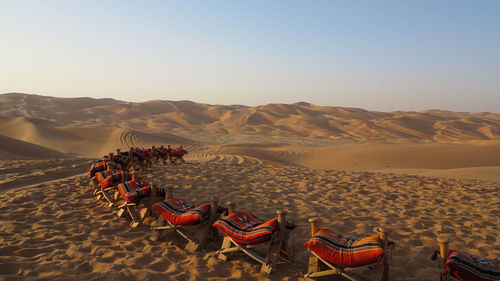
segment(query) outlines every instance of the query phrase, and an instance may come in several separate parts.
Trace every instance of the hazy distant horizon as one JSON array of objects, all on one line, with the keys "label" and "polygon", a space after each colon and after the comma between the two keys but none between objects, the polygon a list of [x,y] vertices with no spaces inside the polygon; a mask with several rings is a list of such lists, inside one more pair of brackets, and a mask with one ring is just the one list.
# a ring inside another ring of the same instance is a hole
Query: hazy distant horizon
[{"label": "hazy distant horizon", "polygon": [[111,99],[123,102],[142,103],[146,102],[161,101],[170,101],[174,102],[187,101],[200,104],[204,104],[212,106],[238,106],[251,107],[264,106],[272,104],[286,104],[288,105],[300,103],[306,103],[318,106],[334,107],[351,108],[366,110],[370,111],[387,112],[395,112],[399,111],[406,112],[416,112],[431,111],[435,110],[440,111],[447,111],[461,113],[487,113],[500,114],[500,110],[498,111],[458,111],[450,110],[439,108],[430,108],[419,110],[405,110],[401,109],[387,110],[379,110],[354,106],[327,105],[321,104],[317,104],[306,101],[286,102],[277,102],[262,104],[253,105],[239,104],[233,104],[211,103],[201,102],[194,100],[180,99],[176,100],[170,99],[155,99],[140,101],[134,101],[117,98],[109,97],[99,97],[81,96],[63,97],[30,93],[10,92],[0,93],[0,95],[16,94],[25,95],[30,95],[53,98],[59,98],[76,99],[81,98],[104,99]]},{"label": "hazy distant horizon", "polygon": [[254,106],[275,103],[289,104],[302,101],[318,105],[350,107],[381,111],[420,111],[432,109],[466,112],[500,112],[500,1],[489,0],[481,1],[335,1],[209,1],[178,2],[174,1],[56,1],[0,1],[2,43],[0,47],[0,92],[18,92],[58,97],[104,97],[137,102],[152,100],[190,100],[198,103]]}]

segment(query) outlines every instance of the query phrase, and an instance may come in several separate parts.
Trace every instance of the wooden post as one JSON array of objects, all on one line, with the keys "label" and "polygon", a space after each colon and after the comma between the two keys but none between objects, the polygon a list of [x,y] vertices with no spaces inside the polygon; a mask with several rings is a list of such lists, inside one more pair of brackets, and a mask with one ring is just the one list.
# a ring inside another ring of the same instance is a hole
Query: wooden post
[{"label": "wooden post", "polygon": [[216,220],[218,207],[218,200],[216,199],[212,199],[210,205],[210,214],[209,221],[199,228],[196,236],[195,237],[196,241],[190,240],[189,242],[186,246],[186,250],[191,251],[189,252],[194,252],[198,250],[206,245],[208,241],[213,222]]},{"label": "wooden post", "polygon": [[[218,209],[218,200],[214,198],[214,199],[211,200],[210,211],[210,222],[214,222],[216,218]],[[211,226],[211,223],[210,224]]]},{"label": "wooden post", "polygon": [[265,260],[267,264],[263,264],[261,271],[265,273],[270,274],[274,271],[275,266],[278,261],[282,261],[289,262],[289,258],[287,246],[286,219],[286,211],[279,210],[277,211],[278,231],[279,231],[278,236],[278,241],[272,241],[270,246]]},{"label": "wooden post", "polygon": [[[224,235],[223,241],[221,247],[221,248],[218,252],[218,258],[225,261],[228,261],[229,259],[230,252],[226,253],[222,253],[222,251],[230,249],[232,247],[232,243],[230,238],[228,236]],[[235,203],[233,202],[229,202],[227,203],[228,207],[228,215],[235,212]]]},{"label": "wooden post", "polygon": [[268,273],[266,274],[271,274],[274,270],[276,263],[280,260],[289,261],[287,245],[286,244],[287,233],[286,232],[286,222],[285,220],[286,216],[286,212],[281,210],[276,212],[278,220],[278,241],[271,241],[271,245],[269,245],[269,249],[267,253],[265,261],[266,263],[262,265],[261,272]]},{"label": "wooden post", "polygon": [[[314,255],[312,253],[309,259],[308,274],[314,273],[320,271],[320,260]],[[309,221],[311,225],[311,238],[315,235],[318,230],[319,222],[320,224],[320,219],[318,218],[310,218]]]},{"label": "wooden post", "polygon": [[228,215],[235,212],[235,203],[233,202],[229,202],[227,203],[228,207]]},{"label": "wooden post", "polygon": [[167,187],[166,190],[166,199],[172,199],[173,197],[173,187]]},{"label": "wooden post", "polygon": [[158,196],[157,192],[158,190],[158,186],[152,183],[150,183],[151,189],[151,205],[157,202],[158,202]]},{"label": "wooden post", "polygon": [[279,234],[280,246],[279,257],[280,261],[289,262],[291,262],[290,257],[288,250],[288,232],[286,228],[286,211],[277,211],[277,215],[278,219],[280,233]]},{"label": "wooden post", "polygon": [[136,161],[134,156],[133,158],[133,151],[134,151],[132,147],[130,147],[129,152],[128,151],[130,159],[129,170],[135,170],[136,168]]},{"label": "wooden post", "polygon": [[390,232],[384,228],[383,227],[379,227],[378,229],[379,235],[380,241],[381,239],[383,249],[386,250],[387,246],[388,238]]},{"label": "wooden post", "polygon": [[[154,217],[156,212],[153,210],[152,206],[159,201],[158,198],[158,186],[152,183],[150,183],[150,196],[149,201],[147,201],[145,208],[147,210],[145,216],[150,215],[148,216]],[[144,218],[145,217],[141,218],[144,219]]]},{"label": "wooden post", "polygon": [[319,218],[311,218],[307,221],[309,221],[311,225],[311,237],[313,237],[318,230],[318,227],[320,220]]},{"label": "wooden post", "polygon": [[126,182],[127,180],[126,173],[123,169],[121,173],[121,177],[120,181],[122,184]]},{"label": "wooden post", "polygon": [[440,248],[440,260],[441,276],[441,280],[448,280],[448,276],[443,274],[443,272],[445,268],[448,255],[449,251],[449,244],[451,240],[449,237],[444,236],[440,236],[437,240],[439,242]]},{"label": "wooden post", "polygon": [[385,252],[385,262],[383,266],[379,263],[372,269],[371,278],[370,276],[370,281],[386,281],[388,280],[389,272],[389,260],[387,254],[388,237],[390,233],[391,232],[382,227],[378,227],[379,236],[380,242],[381,240],[381,245]]}]

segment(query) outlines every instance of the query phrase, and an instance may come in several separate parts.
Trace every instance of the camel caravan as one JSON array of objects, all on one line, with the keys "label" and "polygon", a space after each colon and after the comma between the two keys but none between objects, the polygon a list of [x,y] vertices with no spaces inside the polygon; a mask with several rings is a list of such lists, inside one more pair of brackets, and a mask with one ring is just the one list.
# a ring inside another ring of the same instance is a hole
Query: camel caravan
[{"label": "camel caravan", "polygon": [[[242,252],[261,264],[261,273],[272,274],[279,264],[292,263],[294,245],[290,238],[297,225],[286,219],[286,211],[277,210],[275,218],[261,219],[246,210],[238,210],[234,203],[227,202],[225,206],[212,197],[201,204],[196,204],[185,198],[175,197],[173,187],[161,187],[142,178],[139,173],[154,164],[185,163],[183,158],[188,152],[181,147],[173,149],[160,145],[146,149],[132,148],[124,153],[118,149],[92,164],[89,173],[93,194],[97,200],[104,200],[108,206],[115,209],[118,216],[128,218],[130,227],[148,226],[151,230],[149,239],[154,242],[168,239],[165,234],[176,234],[187,240],[186,251],[193,252],[201,250],[209,243],[220,243],[220,249],[214,253],[220,260],[228,261],[234,252]],[[310,218],[311,236],[302,240],[310,252],[307,272],[303,278],[310,279],[331,275],[340,275],[349,280],[388,281],[390,265],[396,242],[389,240],[390,231],[382,227],[375,229],[378,234],[360,239],[351,237],[328,227],[319,228],[320,218]],[[488,281],[500,280],[500,260],[476,257],[463,251],[449,249],[449,238],[438,238],[440,249],[435,252],[431,259],[439,259],[440,274],[434,280]],[[367,268],[371,271],[365,279],[356,279],[350,271]],[[150,224],[143,224],[148,217]]]}]

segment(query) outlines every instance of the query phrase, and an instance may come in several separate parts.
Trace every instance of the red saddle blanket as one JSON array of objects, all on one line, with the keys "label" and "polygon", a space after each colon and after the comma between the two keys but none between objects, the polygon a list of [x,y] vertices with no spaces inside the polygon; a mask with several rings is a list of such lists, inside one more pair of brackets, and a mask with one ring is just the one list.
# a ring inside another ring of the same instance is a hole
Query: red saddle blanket
[{"label": "red saddle blanket", "polygon": [[203,221],[209,217],[211,205],[209,204],[203,204],[196,206],[181,198],[171,198],[159,203],[154,204],[153,209],[157,211],[159,215],[163,217],[172,224],[184,226],[197,224]]},{"label": "red saddle blanket", "polygon": [[123,173],[124,181],[128,181],[132,179],[132,174],[128,172],[126,172],[119,170],[107,170],[103,172],[101,172],[96,174],[96,179],[99,183],[99,184],[102,188],[106,188],[119,184],[122,180],[122,175]]},{"label": "red saddle blanket", "polygon": [[216,221],[213,225],[215,227],[225,235],[230,237],[236,242],[242,244],[258,244],[271,239],[273,233],[277,230],[278,226],[277,219],[273,219],[266,222],[256,217],[250,213],[242,211],[237,211]]},{"label": "red saddle blanket", "polygon": [[137,203],[143,198],[150,196],[151,188],[148,182],[144,180],[139,178],[140,179],[131,180],[124,183],[118,185],[118,189],[122,198],[128,203]]},{"label": "red saddle blanket", "polygon": [[92,178],[94,177],[96,173],[107,170],[106,169],[106,163],[102,160],[100,160],[95,163],[91,165],[89,172],[89,177]]},{"label": "red saddle blanket", "polygon": [[445,273],[449,273],[460,280],[465,281],[496,281],[500,280],[500,259],[490,259],[474,256],[467,253],[455,250],[450,250],[446,264]]},{"label": "red saddle blanket", "polygon": [[171,150],[171,155],[172,155],[179,158],[184,156],[184,155],[188,154],[188,151],[185,150],[179,147]]},{"label": "red saddle blanket", "polygon": [[334,230],[327,228],[322,228],[308,241],[304,243],[306,247],[319,256],[332,264],[344,267],[356,267],[374,263],[378,261],[379,257],[383,257],[384,253],[384,250],[381,245],[379,236],[374,236],[358,240],[354,238],[346,236]]}]

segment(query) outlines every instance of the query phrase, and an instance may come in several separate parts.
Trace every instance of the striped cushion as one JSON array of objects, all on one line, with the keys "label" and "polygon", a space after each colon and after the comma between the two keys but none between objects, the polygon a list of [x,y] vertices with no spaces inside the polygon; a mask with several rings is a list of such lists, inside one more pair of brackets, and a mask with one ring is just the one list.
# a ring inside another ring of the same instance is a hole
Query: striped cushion
[{"label": "striped cushion", "polygon": [[[97,173],[96,178],[98,180],[99,184],[102,188],[106,188],[117,185],[117,184],[121,182],[122,174],[124,172],[115,170],[109,170],[111,171],[106,171],[101,173]],[[132,179],[132,174],[127,172],[125,172],[125,181],[128,181]],[[111,174],[106,174],[109,172],[111,172]],[[106,176],[106,178],[102,177]]]},{"label": "striped cushion", "polygon": [[328,228],[322,228],[308,241],[304,243],[306,247],[319,256],[329,262],[336,265],[346,267],[352,267],[361,266],[377,262],[378,258],[384,255],[384,250],[381,246],[379,236],[374,236],[359,240],[347,236]]},{"label": "striped cushion", "polygon": [[135,180],[131,180],[125,183],[118,185],[118,189],[122,198],[128,203],[137,203],[143,198],[150,196],[151,188],[147,182],[141,179],[137,179]]},{"label": "striped cushion", "polygon": [[256,244],[264,242],[271,239],[273,232],[277,230],[278,226],[277,219],[273,219],[264,223],[263,221],[251,214],[243,211],[237,211],[229,215],[216,221],[213,225],[215,227],[225,235],[230,237],[236,242],[242,244]]},{"label": "striped cushion", "polygon": [[172,155],[179,158],[189,153],[185,150],[179,147],[180,148],[176,148],[172,150],[171,151],[171,155]]},{"label": "striped cushion", "polygon": [[500,280],[500,259],[487,259],[471,255],[467,253],[454,250],[450,250],[446,264],[446,270],[451,274],[460,280],[465,281],[473,280],[478,281],[485,281]]},{"label": "striped cushion", "polygon": [[155,210],[163,217],[172,224],[177,225],[184,225],[184,226],[197,224],[201,222],[209,217],[210,209],[210,204],[203,204],[196,207],[196,206],[192,204],[181,198],[171,198],[159,203],[154,204],[153,209]]},{"label": "striped cushion", "polygon": [[105,170],[100,172],[99,172],[95,174],[95,176],[96,180],[100,183],[104,181],[106,178],[110,176],[121,172],[121,170]]},{"label": "striped cushion", "polygon": [[90,179],[94,177],[96,173],[106,170],[106,166],[104,162],[104,161],[101,160],[91,165],[89,172]]}]

